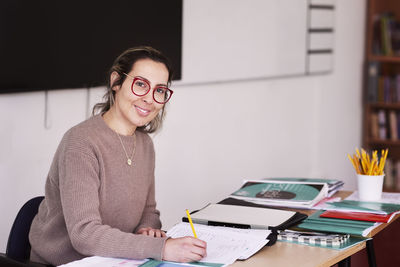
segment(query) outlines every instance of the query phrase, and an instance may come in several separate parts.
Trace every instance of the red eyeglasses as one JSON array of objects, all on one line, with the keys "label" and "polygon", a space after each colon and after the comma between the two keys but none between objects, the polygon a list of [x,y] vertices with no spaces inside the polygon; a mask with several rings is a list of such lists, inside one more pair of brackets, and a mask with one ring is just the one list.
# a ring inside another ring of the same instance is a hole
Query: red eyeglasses
[{"label": "red eyeglasses", "polygon": [[[151,89],[151,87],[148,81],[140,77],[134,77],[126,73],[122,73],[128,77],[133,79],[133,81],[131,86],[131,90],[134,95],[139,96],[143,96],[147,94],[148,94]],[[153,97],[154,101],[160,104],[164,104],[168,102],[171,97],[173,93],[173,91],[167,87],[163,86],[158,86],[153,89]]]}]

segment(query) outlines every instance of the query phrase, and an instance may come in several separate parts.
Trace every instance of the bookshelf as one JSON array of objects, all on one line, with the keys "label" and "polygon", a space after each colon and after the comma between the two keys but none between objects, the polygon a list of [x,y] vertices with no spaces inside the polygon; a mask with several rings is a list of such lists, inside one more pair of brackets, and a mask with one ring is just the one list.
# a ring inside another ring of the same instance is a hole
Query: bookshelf
[{"label": "bookshelf", "polygon": [[366,22],[367,24],[366,32],[367,36],[366,41],[366,47],[363,98],[363,147],[369,150],[380,150],[385,148],[389,149],[389,159],[385,173],[385,180],[384,191],[393,192],[400,192],[400,0],[369,0]]}]

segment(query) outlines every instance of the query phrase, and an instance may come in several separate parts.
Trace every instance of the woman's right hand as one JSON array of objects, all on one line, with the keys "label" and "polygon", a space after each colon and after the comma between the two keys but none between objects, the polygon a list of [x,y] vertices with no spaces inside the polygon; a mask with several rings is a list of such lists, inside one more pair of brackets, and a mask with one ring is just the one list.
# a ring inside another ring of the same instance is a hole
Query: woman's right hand
[{"label": "woman's right hand", "polygon": [[198,261],[202,259],[202,258],[206,256],[206,246],[207,246],[206,242],[196,238],[187,236],[188,237],[176,238],[171,238],[167,239],[164,247],[163,256],[163,260],[167,261],[184,262],[189,262]]}]

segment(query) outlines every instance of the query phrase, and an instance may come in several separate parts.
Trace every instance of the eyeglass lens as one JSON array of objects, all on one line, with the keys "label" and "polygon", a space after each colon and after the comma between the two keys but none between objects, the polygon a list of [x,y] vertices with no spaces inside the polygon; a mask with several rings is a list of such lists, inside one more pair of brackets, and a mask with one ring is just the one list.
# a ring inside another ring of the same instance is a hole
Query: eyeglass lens
[{"label": "eyeglass lens", "polygon": [[[135,79],[133,83],[132,88],[134,94],[139,96],[143,96],[147,94],[151,88],[149,84],[145,81],[140,79]],[[159,103],[164,103],[168,101],[171,95],[171,91],[168,88],[164,87],[156,87],[153,92],[153,99]]]}]

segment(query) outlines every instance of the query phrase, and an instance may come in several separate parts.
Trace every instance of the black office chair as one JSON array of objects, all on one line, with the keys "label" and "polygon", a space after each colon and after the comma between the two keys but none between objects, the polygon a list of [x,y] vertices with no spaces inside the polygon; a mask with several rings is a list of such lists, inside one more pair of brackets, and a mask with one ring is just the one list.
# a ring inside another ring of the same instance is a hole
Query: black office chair
[{"label": "black office chair", "polygon": [[6,254],[0,253],[0,266],[8,266],[23,267],[30,266],[45,267],[46,265],[34,263],[29,261],[31,248],[28,237],[32,221],[38,211],[38,207],[44,198],[43,196],[39,196],[32,199],[25,203],[18,213],[15,219],[10,232],[7,244]]}]

